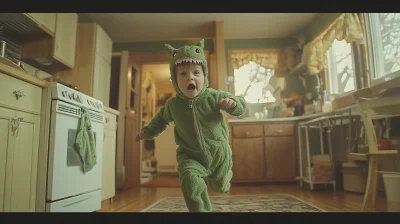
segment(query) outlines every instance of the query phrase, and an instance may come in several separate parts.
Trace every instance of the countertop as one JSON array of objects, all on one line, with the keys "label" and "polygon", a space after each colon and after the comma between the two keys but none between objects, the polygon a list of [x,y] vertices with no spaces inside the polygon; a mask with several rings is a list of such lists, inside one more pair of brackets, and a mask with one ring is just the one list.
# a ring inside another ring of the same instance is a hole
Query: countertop
[{"label": "countertop", "polygon": [[0,72],[4,73],[11,76],[19,79],[32,84],[40,87],[43,88],[47,87],[48,83],[48,82],[35,76],[25,72],[23,70],[15,68],[12,66],[0,62]]},{"label": "countertop", "polygon": [[105,111],[112,114],[119,116],[120,112],[116,110],[109,107],[104,106],[104,111]]},{"label": "countertop", "polygon": [[306,115],[289,117],[279,118],[265,118],[261,119],[251,118],[231,119],[228,120],[229,123],[237,123],[256,122],[276,122],[295,121],[309,119],[325,115],[330,113],[332,112],[327,112],[325,113],[318,113]]}]

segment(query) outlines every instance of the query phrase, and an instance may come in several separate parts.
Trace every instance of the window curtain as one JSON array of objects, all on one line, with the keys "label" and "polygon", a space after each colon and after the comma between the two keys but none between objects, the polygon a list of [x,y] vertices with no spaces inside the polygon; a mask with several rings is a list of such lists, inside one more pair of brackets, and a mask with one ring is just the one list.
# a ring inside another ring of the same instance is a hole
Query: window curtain
[{"label": "window curtain", "polygon": [[230,53],[230,58],[233,69],[238,69],[242,66],[246,64],[250,61],[253,61],[265,68],[274,69],[276,75],[281,75],[286,68],[285,59],[285,53],[283,49],[266,49],[268,50],[257,51],[235,52]]},{"label": "window curtain", "polygon": [[363,43],[364,39],[364,35],[362,26],[360,20],[358,13],[343,13],[337,20],[321,35],[310,43],[305,46],[303,50],[303,54],[304,61],[307,65],[308,70],[310,75],[315,75],[320,73],[320,71],[324,70],[326,66],[326,53],[336,38],[339,41],[344,40],[349,43],[354,42]]}]

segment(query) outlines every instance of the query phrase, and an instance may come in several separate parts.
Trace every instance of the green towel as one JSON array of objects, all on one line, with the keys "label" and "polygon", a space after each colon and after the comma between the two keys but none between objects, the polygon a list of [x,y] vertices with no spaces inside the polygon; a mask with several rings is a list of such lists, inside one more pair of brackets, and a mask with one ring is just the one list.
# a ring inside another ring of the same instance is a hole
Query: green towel
[{"label": "green towel", "polygon": [[94,135],[92,131],[92,127],[89,114],[89,110],[86,108],[82,108],[81,117],[78,126],[78,130],[76,138],[76,143],[75,141],[77,151],[82,161],[83,165],[83,171],[86,172],[90,171],[96,164],[96,153],[95,140]]}]

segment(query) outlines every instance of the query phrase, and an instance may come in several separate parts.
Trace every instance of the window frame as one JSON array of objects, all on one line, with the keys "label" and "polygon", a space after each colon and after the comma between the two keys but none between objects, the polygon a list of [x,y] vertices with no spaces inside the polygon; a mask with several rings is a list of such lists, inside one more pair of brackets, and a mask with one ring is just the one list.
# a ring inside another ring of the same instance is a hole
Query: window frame
[{"label": "window frame", "polygon": [[[331,45],[329,48],[326,53],[326,62],[327,66],[324,73],[325,73],[325,78],[326,82],[325,89],[328,94],[335,97],[348,94],[351,91],[340,93],[332,93],[331,90],[331,85],[332,80],[330,76],[333,73],[330,71],[334,71],[336,76],[337,74],[337,70],[336,65],[332,60],[334,57],[333,51],[331,50],[333,45],[333,41]],[[358,73],[356,68],[355,67],[355,61],[356,63],[355,57],[353,43],[348,43],[350,44],[351,52],[351,56],[353,65],[354,87],[355,87],[353,91],[357,90],[358,89],[357,80],[357,78],[358,80],[360,75]],[[338,82],[337,84],[337,79],[335,79],[336,86],[337,88]]]},{"label": "window frame", "polygon": [[[369,16],[373,13],[363,13],[364,21],[365,37],[366,35],[365,41],[366,39],[366,50],[367,56],[366,54],[367,64],[366,69],[367,77],[369,81],[369,87],[372,87],[378,85],[382,83],[390,80],[396,77],[400,76],[400,70],[393,72],[387,74],[378,78],[377,77],[377,72],[379,72],[384,71],[383,66],[376,63],[376,57],[374,53],[373,40],[374,39],[372,33],[371,24],[372,18]],[[382,48],[380,47],[377,53],[378,56],[383,55]],[[377,69],[377,65],[378,66],[382,67]],[[374,26],[378,25],[380,24],[374,24]],[[378,46],[380,43],[379,41]],[[375,23],[377,23],[376,20]]]}]

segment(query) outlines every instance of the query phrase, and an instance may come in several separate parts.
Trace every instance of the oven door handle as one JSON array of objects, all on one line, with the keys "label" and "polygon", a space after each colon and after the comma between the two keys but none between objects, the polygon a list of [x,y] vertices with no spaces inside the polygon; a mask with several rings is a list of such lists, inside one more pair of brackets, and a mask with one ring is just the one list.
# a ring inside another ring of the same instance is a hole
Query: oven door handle
[{"label": "oven door handle", "polygon": [[79,198],[72,201],[69,201],[62,205],[62,207],[67,207],[80,202],[88,199],[92,197],[91,195],[89,196],[87,196],[83,198]]}]

